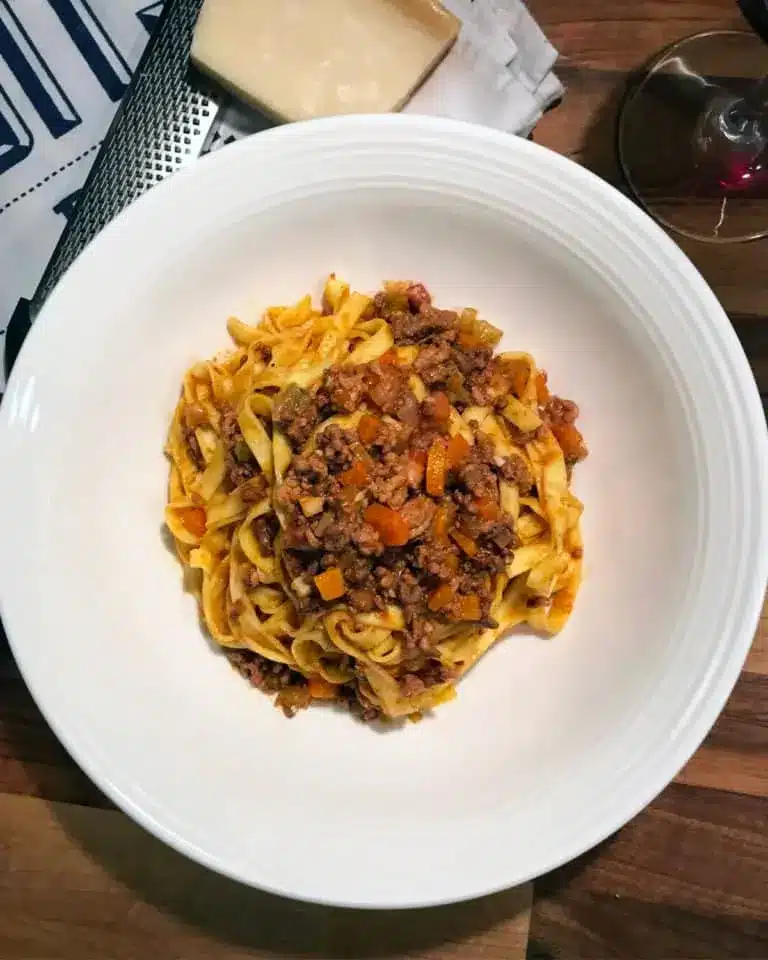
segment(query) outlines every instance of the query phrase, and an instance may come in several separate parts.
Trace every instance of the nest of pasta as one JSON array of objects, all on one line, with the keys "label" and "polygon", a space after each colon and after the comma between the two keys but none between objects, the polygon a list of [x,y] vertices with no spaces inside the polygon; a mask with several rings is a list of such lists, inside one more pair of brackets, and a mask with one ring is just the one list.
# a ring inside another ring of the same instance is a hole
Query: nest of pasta
[{"label": "nest of pasta", "polygon": [[235,349],[193,366],[186,374],[166,443],[171,467],[166,519],[211,635],[252,684],[271,694],[288,715],[316,701],[335,701],[366,720],[418,716],[453,697],[456,682],[510,627],[524,623],[550,635],[562,630],[573,608],[582,570],[581,504],[569,489],[573,466],[586,455],[575,404],[550,394],[546,375],[527,352],[493,354],[502,334],[472,310],[439,310],[422,284],[392,282],[373,298],[354,291],[333,275],[327,280],[320,309],[307,296],[293,306],[268,308],[258,326],[228,320]]}]

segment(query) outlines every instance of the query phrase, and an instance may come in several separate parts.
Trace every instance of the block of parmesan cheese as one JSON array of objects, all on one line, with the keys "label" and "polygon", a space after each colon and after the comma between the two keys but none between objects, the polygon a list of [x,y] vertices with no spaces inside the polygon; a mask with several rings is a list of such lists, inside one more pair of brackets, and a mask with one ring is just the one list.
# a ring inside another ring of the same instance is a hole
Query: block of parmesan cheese
[{"label": "block of parmesan cheese", "polygon": [[457,37],[461,23],[435,0],[205,0],[197,23],[191,53],[192,62],[242,98],[281,120],[294,121],[344,113],[378,113],[398,110],[446,54]]}]

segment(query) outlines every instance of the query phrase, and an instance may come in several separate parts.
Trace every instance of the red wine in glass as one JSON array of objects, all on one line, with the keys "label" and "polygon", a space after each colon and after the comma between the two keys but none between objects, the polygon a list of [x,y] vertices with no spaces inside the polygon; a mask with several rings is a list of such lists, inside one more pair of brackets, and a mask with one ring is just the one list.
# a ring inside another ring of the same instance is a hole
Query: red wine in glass
[{"label": "red wine in glass", "polygon": [[761,38],[768,35],[768,0],[740,0],[743,11],[756,32],[714,31],[685,38],[658,55],[627,94],[619,118],[619,158],[631,191],[648,212],[666,226],[690,238],[717,243],[741,242],[768,235],[768,44]]}]

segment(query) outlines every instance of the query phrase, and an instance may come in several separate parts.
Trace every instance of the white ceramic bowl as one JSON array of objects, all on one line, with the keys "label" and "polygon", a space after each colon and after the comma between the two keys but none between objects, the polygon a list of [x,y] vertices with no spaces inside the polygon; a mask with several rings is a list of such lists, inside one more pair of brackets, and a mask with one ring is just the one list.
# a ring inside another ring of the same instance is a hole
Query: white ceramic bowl
[{"label": "white ceramic bowl", "polygon": [[[752,375],[726,317],[696,270],[661,230],[618,193],[575,164],[519,138],[441,120],[392,116],[335,119],[273,130],[212,156],[152,190],[107,228],[77,261],[48,301],[18,360],[0,415],[0,588],[3,618],[23,674],[47,719],[79,764],[114,801],[157,836],[217,871],[272,891],[317,901],[376,907],[416,906],[468,898],[521,882],[558,865],[600,841],[646,805],[680,769],[712,725],[739,673],[756,627],[766,576],[766,429]],[[387,277],[425,281],[442,306],[473,305],[505,331],[505,346],[532,351],[559,392],[578,401],[592,456],[577,471],[576,488],[585,503],[586,579],[571,623],[554,641],[518,633],[494,649],[460,685],[459,698],[420,724],[381,735],[331,710],[315,709],[287,722],[265,697],[249,688],[205,639],[161,531],[167,469],[162,450],[167,423],[186,365],[226,345],[225,320],[232,312],[253,320],[264,306],[316,291],[329,270],[370,291]]]}]

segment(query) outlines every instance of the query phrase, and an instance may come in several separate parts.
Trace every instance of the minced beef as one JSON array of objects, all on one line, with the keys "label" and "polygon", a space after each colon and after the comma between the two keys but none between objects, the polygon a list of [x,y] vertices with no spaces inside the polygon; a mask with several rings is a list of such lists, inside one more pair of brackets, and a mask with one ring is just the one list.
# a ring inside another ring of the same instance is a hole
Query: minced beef
[{"label": "minced beef", "polygon": [[327,396],[327,404],[332,412],[352,413],[359,407],[366,389],[365,376],[365,368],[361,366],[335,366],[326,372],[320,391],[321,395]]},{"label": "minced beef", "polygon": [[514,521],[510,518],[505,517],[502,519],[491,523],[490,528],[482,532],[482,536],[491,541],[501,550],[508,550],[512,549],[518,545],[518,538],[514,528]]},{"label": "minced beef", "polygon": [[401,571],[397,579],[397,591],[400,602],[404,607],[423,606],[427,599],[425,587],[415,573],[407,568]]},{"label": "minced beef", "polygon": [[407,292],[407,298],[409,307],[412,312],[417,312],[425,306],[431,305],[432,299],[430,294],[424,285],[420,283],[408,285]]},{"label": "minced beef", "polygon": [[413,617],[409,624],[409,631],[406,637],[407,649],[409,652],[418,651],[427,651],[431,650],[434,644],[434,636],[436,625],[432,620],[425,617]]},{"label": "minced beef", "polygon": [[499,469],[500,474],[503,479],[518,486],[520,491],[523,495],[527,494],[533,483],[533,479],[526,461],[520,456],[516,455],[503,459],[500,464]]},{"label": "minced beef", "polygon": [[248,445],[244,439],[235,411],[227,405],[220,412],[219,430],[225,446],[225,474],[230,488],[235,489],[252,480],[260,473],[260,469]]},{"label": "minced beef", "polygon": [[415,697],[433,686],[448,682],[454,679],[456,673],[444,665],[438,660],[428,659],[417,669],[404,673],[400,679],[400,687],[402,694],[406,697]]},{"label": "minced beef", "polygon": [[264,498],[268,489],[267,481],[263,474],[259,473],[239,486],[238,493],[243,502],[247,504],[258,502]]},{"label": "minced beef", "polygon": [[350,590],[348,594],[349,603],[351,607],[359,612],[371,612],[377,608],[377,598],[375,593],[372,589],[356,588]]},{"label": "minced beef", "polygon": [[437,509],[433,501],[424,496],[419,496],[408,501],[402,509],[401,514],[405,519],[410,529],[410,540],[416,540],[422,538],[432,525]]},{"label": "minced beef", "polygon": [[392,327],[395,343],[404,345],[424,343],[433,340],[455,339],[458,332],[458,315],[455,311],[438,309],[426,303],[420,305],[417,313],[401,311],[393,313],[388,319]]},{"label": "minced beef", "polygon": [[285,534],[285,544],[288,549],[300,551],[305,550],[319,550],[322,545],[321,541],[314,532],[308,519],[298,510],[294,514]]},{"label": "minced beef", "polygon": [[253,685],[268,692],[275,692],[294,683],[300,684],[304,679],[302,675],[285,664],[270,660],[254,652],[247,650],[233,650],[228,653],[229,660],[236,668],[248,678]]},{"label": "minced beef", "polygon": [[374,707],[361,695],[357,678],[342,685],[339,690],[338,702],[349,709],[353,716],[365,723],[373,723],[379,721],[382,717],[381,711]]},{"label": "minced beef", "polygon": [[353,537],[354,542],[360,551],[366,556],[375,556],[379,555],[384,551],[378,534],[374,528],[368,523],[363,523],[353,531]]},{"label": "minced beef", "polygon": [[242,438],[242,433],[238,421],[236,413],[230,407],[226,407],[221,411],[220,430],[222,436],[226,443],[231,446],[238,440]]},{"label": "minced beef", "polygon": [[468,376],[476,372],[483,371],[488,367],[493,353],[492,348],[479,346],[475,347],[464,347],[454,346],[451,351],[454,362],[463,376]]},{"label": "minced beef", "polygon": [[476,498],[496,501],[498,497],[498,479],[490,466],[484,463],[471,460],[458,468],[457,474],[460,481]]},{"label": "minced beef", "polygon": [[232,454],[227,454],[225,460],[225,469],[226,475],[232,488],[236,488],[255,477],[259,468],[255,461],[245,462],[239,462]]},{"label": "minced beef", "polygon": [[198,470],[203,470],[205,463],[194,429],[192,428],[184,428],[183,434],[183,438],[190,457]]},{"label": "minced beef", "polygon": [[[491,438],[473,424],[470,452],[446,474],[444,496],[434,498],[426,493],[425,468],[432,443],[445,441],[446,428],[433,393],[419,405],[410,384],[410,370],[392,354],[360,366],[331,366],[315,394],[289,387],[275,406],[276,420],[299,446],[306,441],[306,430],[321,417],[364,411],[378,420],[371,442],[360,443],[357,422],[347,427],[335,422],[317,432],[315,450],[296,454],[277,493],[285,523],[285,566],[298,607],[321,612],[326,606],[313,580],[322,571],[339,567],[350,608],[369,613],[397,603],[405,617],[404,643],[408,661],[399,682],[411,694],[441,680],[435,641],[437,624],[468,615],[470,596],[481,618],[472,622],[479,630],[494,624],[490,614],[497,579],[518,544],[514,520],[503,513],[500,503],[500,479],[515,485],[523,495],[531,489],[532,477],[523,456],[500,457]],[[427,291],[415,284],[387,291],[374,301],[372,312],[389,320],[397,344],[415,343],[420,347],[412,367],[427,387],[444,392],[454,404],[473,402],[468,391],[477,385],[491,405],[508,394],[504,372],[488,347],[473,346],[461,337],[456,313],[433,308]],[[576,406],[553,397],[541,416],[569,423]],[[357,695],[355,682],[344,686],[341,696],[364,712],[370,708]],[[301,506],[311,497],[312,504],[306,516]],[[380,524],[394,522],[395,535]],[[396,536],[395,545],[388,545],[388,536]]]},{"label": "minced beef", "polygon": [[547,402],[542,409],[542,414],[544,421],[551,425],[555,425],[574,424],[579,414],[579,407],[573,402],[553,395]]},{"label": "minced beef", "polygon": [[452,377],[456,377],[460,372],[453,356],[453,352],[448,344],[444,342],[429,344],[422,348],[414,364],[416,371],[427,386],[447,385]]},{"label": "minced beef", "polygon": [[439,541],[432,539],[427,543],[418,546],[413,554],[413,562],[428,575],[440,581],[449,582],[457,569],[458,551],[451,541]]},{"label": "minced beef", "polygon": [[383,364],[375,362],[368,366],[368,380],[367,395],[371,400],[383,413],[392,415],[405,423],[415,423],[418,418],[418,404],[409,384],[407,370],[393,364]]},{"label": "minced beef", "polygon": [[426,685],[422,679],[416,674],[412,673],[407,673],[400,679],[400,685],[402,694],[407,697],[412,697],[422,693],[427,689]]},{"label": "minced beef", "polygon": [[290,384],[278,396],[274,404],[273,413],[273,421],[286,435],[295,449],[301,448],[309,438],[317,424],[319,419],[319,413],[315,402],[309,392],[294,384]]},{"label": "minced beef", "polygon": [[409,461],[407,455],[382,451],[381,459],[372,465],[369,489],[372,497],[379,502],[396,509],[402,508],[408,498],[409,488]]},{"label": "minced beef", "polygon": [[368,582],[372,574],[372,561],[369,557],[360,555],[357,551],[350,549],[343,552],[340,558],[339,563],[346,582],[350,584],[364,585]]},{"label": "minced beef", "polygon": [[385,416],[380,421],[378,432],[371,445],[374,450],[384,456],[393,452],[401,452],[406,449],[411,432],[408,427]]},{"label": "minced beef", "polygon": [[324,459],[326,471],[338,473],[347,469],[356,461],[363,457],[364,451],[355,431],[344,430],[337,424],[333,423],[325,429],[319,432],[317,438],[317,454]]},{"label": "minced beef", "polygon": [[488,547],[482,547],[476,551],[472,558],[473,564],[477,568],[499,573],[504,569],[505,563],[505,558]]},{"label": "minced beef", "polygon": [[256,539],[262,554],[266,556],[273,556],[273,543],[279,529],[279,525],[275,516],[271,513],[256,518],[253,523],[253,528]]},{"label": "minced beef", "polygon": [[397,576],[395,571],[383,566],[377,566],[374,571],[375,576],[378,581],[378,587],[385,597],[390,598],[394,598],[396,594]]}]

